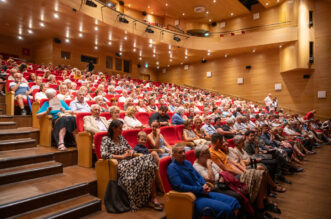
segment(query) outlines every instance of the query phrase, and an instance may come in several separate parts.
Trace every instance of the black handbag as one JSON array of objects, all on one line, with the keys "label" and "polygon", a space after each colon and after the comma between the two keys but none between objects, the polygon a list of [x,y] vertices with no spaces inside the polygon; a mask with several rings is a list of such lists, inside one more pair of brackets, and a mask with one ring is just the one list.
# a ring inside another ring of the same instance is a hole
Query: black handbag
[{"label": "black handbag", "polygon": [[118,185],[117,181],[111,180],[108,183],[104,199],[104,203],[108,213],[121,213],[130,211],[130,206],[128,196],[126,192],[122,187]]}]

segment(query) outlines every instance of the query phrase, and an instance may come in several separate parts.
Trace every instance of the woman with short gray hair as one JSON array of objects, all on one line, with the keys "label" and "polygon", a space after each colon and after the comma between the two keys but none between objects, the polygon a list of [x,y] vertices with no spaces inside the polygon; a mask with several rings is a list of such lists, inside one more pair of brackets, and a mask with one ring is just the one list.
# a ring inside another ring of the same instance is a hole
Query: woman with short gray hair
[{"label": "woman with short gray hair", "polygon": [[37,113],[37,118],[41,118],[47,115],[51,115],[53,120],[52,125],[53,125],[52,138],[52,146],[56,147],[61,151],[67,150],[66,146],[77,146],[73,135],[76,130],[76,121],[74,116],[67,114],[72,112],[68,105],[64,101],[57,98],[56,95],[56,90],[52,89],[48,89],[44,92],[49,100],[45,102]]},{"label": "woman with short gray hair", "polygon": [[183,107],[179,107],[176,109],[176,113],[173,116],[171,120],[172,125],[183,125],[185,121],[183,118],[183,117],[185,110]]}]

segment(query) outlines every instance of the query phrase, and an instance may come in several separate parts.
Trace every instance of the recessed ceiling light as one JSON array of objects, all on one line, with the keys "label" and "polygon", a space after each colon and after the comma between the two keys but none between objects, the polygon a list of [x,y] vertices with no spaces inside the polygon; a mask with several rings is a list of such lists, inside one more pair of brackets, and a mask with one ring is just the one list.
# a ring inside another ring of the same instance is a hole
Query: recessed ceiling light
[{"label": "recessed ceiling light", "polygon": [[40,25],[42,27],[44,27],[45,26],[43,22],[41,22]]},{"label": "recessed ceiling light", "polygon": [[216,3],[216,0],[213,0],[213,3]]},{"label": "recessed ceiling light", "polygon": [[209,19],[209,23],[210,22],[213,20]]},{"label": "recessed ceiling light", "polygon": [[148,5],[148,8],[150,8],[150,5]]},{"label": "recessed ceiling light", "polygon": [[154,53],[153,55],[154,59],[156,56]]},{"label": "recessed ceiling light", "polygon": [[98,50],[98,46],[95,46],[94,49],[97,50]]},{"label": "recessed ceiling light", "polygon": [[136,52],[136,48],[133,48],[133,52]]},{"label": "recessed ceiling light", "polygon": [[252,52],[255,53],[256,51],[256,49],[253,49]]},{"label": "recessed ceiling light", "polygon": [[33,32],[33,31],[29,29],[28,32],[30,34],[34,33]]},{"label": "recessed ceiling light", "polygon": [[95,20],[95,24],[97,25],[98,24],[98,20],[96,18]]},{"label": "recessed ceiling light", "polygon": [[167,65],[167,67],[170,67],[170,65]]},{"label": "recessed ceiling light", "polygon": [[122,56],[122,52],[117,53],[121,56]]},{"label": "recessed ceiling light", "polygon": [[185,16],[185,13],[182,13],[182,16]]},{"label": "recessed ceiling light", "polygon": [[234,16],[234,13],[233,12],[229,15]]},{"label": "recessed ceiling light", "polygon": [[69,43],[70,41],[67,37],[65,40],[66,43]]},{"label": "recessed ceiling light", "polygon": [[108,43],[109,46],[113,44],[112,43],[110,40]]},{"label": "recessed ceiling light", "polygon": [[124,36],[124,40],[127,40],[129,38],[126,36]]},{"label": "recessed ceiling light", "polygon": [[156,65],[159,65],[159,61],[156,61]]},{"label": "recessed ceiling light", "polygon": [[171,62],[172,62],[172,59],[168,60]]},{"label": "recessed ceiling light", "polygon": [[98,27],[97,26],[93,29],[96,31],[98,31]]},{"label": "recessed ceiling light", "polygon": [[279,48],[282,48],[282,45],[279,45]]},{"label": "recessed ceiling light", "polygon": [[209,14],[209,11],[206,11],[206,14]]},{"label": "recessed ceiling light", "polygon": [[188,56],[185,56],[185,59],[188,59]]},{"label": "recessed ceiling light", "polygon": [[168,7],[168,3],[166,3],[165,6]]},{"label": "recessed ceiling light", "polygon": [[228,54],[225,54],[224,57],[227,58],[228,56]]},{"label": "recessed ceiling light", "polygon": [[159,66],[157,66],[157,69],[159,69]]},{"label": "recessed ceiling light", "polygon": [[127,31],[125,29],[124,33],[127,34]]},{"label": "recessed ceiling light", "polygon": [[22,36],[18,36],[19,41],[20,40],[23,40],[23,37]]},{"label": "recessed ceiling light", "polygon": [[129,9],[131,6],[131,4],[128,4]]},{"label": "recessed ceiling light", "polygon": [[277,3],[279,3],[279,0],[277,0]]},{"label": "recessed ceiling light", "polygon": [[60,16],[56,13],[54,13],[54,18],[58,19],[59,17]]},{"label": "recessed ceiling light", "polygon": [[140,62],[142,59],[142,57],[139,57]]},{"label": "recessed ceiling light", "polygon": [[83,37],[83,34],[81,33],[79,33],[79,37]]},{"label": "recessed ceiling light", "polygon": [[266,5],[267,6],[270,4],[267,2]]},{"label": "recessed ceiling light", "polygon": [[152,44],[153,42],[153,40],[151,39],[149,39],[149,43]]},{"label": "recessed ceiling light", "polygon": [[151,13],[152,14],[154,14],[153,10]]},{"label": "recessed ceiling light", "polygon": [[7,1],[5,0],[0,0],[5,3]]}]

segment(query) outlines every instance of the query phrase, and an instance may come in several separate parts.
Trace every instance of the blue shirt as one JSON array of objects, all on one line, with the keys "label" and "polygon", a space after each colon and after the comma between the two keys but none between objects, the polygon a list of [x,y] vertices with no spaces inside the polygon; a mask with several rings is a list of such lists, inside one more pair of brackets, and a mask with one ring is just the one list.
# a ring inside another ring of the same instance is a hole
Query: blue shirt
[{"label": "blue shirt", "polygon": [[[49,106],[49,101],[46,101],[42,106],[37,113],[37,114],[40,113],[47,111],[47,110]],[[49,115],[51,115],[54,121],[55,120],[59,117],[58,116],[57,114],[61,111],[59,110],[51,110],[49,113]],[[66,110],[71,110],[66,103],[62,100],[60,100],[61,104],[62,107]]]},{"label": "blue shirt", "polygon": [[[25,95],[26,92],[29,91],[30,88],[29,88],[27,83],[21,82],[19,86],[16,90],[15,92],[15,96],[20,95]],[[11,88],[12,88],[17,85],[17,82],[14,81],[10,83],[9,86]]]},{"label": "blue shirt", "polygon": [[136,153],[148,154],[148,148],[144,145],[138,144],[134,147],[134,151],[138,152]]},{"label": "blue shirt", "polygon": [[172,118],[171,123],[174,125],[180,125],[184,124],[185,121],[184,120],[178,113],[175,113]]},{"label": "blue shirt", "polygon": [[214,126],[210,125],[212,124],[207,125],[209,124],[204,124],[201,128],[201,130],[205,130],[208,135],[211,135],[217,132],[217,131]]},{"label": "blue shirt", "polygon": [[193,192],[193,193],[198,196],[204,194],[203,186],[206,182],[205,181],[193,167],[193,166],[189,161],[185,160],[184,163],[179,163],[174,160],[173,159],[167,169],[167,175],[170,183],[173,189],[177,191],[184,192]]}]

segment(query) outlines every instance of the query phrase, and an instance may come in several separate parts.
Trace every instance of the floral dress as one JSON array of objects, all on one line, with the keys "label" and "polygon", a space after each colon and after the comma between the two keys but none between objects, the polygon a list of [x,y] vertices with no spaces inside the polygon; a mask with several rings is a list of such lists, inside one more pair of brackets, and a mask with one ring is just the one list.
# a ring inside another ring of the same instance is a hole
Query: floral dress
[{"label": "floral dress", "polygon": [[[118,160],[118,184],[122,186],[126,189],[130,203],[131,210],[136,210],[146,205],[151,199],[152,189],[152,185],[154,181],[155,175],[155,171],[159,166],[155,163],[153,155],[148,154],[133,158],[129,158],[121,160]],[[113,155],[122,155],[126,150],[133,150],[123,136],[119,136],[119,145],[109,137],[105,136],[102,140],[101,147],[101,154],[103,159],[111,159]]]}]

